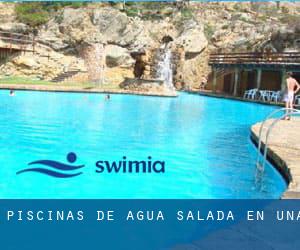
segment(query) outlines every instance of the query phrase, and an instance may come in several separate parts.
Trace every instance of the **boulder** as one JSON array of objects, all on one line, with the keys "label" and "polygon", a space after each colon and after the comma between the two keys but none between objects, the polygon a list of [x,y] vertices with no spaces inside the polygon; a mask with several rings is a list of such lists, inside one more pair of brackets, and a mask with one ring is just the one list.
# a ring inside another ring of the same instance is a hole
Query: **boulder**
[{"label": "boulder", "polygon": [[105,40],[110,41],[120,40],[120,38],[125,30],[126,30],[127,24],[129,23],[129,19],[126,14],[123,13],[116,9],[105,7],[106,8],[95,9],[93,12],[91,17],[92,23],[96,28],[98,32],[102,34],[105,39]]},{"label": "boulder", "polygon": [[186,53],[200,53],[207,47],[208,43],[204,33],[204,29],[203,25],[201,25],[192,20],[190,20],[184,24],[184,28],[182,33],[180,35],[176,40],[176,44],[183,45],[184,49]]},{"label": "boulder", "polygon": [[115,67],[113,68],[106,68],[105,70],[104,81],[108,83],[113,84],[117,86],[122,82],[123,82],[125,78],[131,78],[133,77],[133,73],[131,69],[125,68]]},{"label": "boulder", "polygon": [[97,31],[97,27],[92,24],[91,19],[89,13],[86,9],[82,8],[77,9],[69,8],[65,8],[61,15],[58,19],[60,20],[58,29],[62,36],[64,41],[69,43],[69,44],[73,45],[84,42],[89,42],[94,43],[99,42],[103,42],[103,38],[101,34]]},{"label": "boulder", "polygon": [[153,37],[151,37],[151,33],[149,31],[149,27],[147,22],[144,22],[140,20],[134,19],[134,21],[131,21],[127,26],[120,37],[115,41],[121,46],[126,46],[132,51],[138,51],[153,47],[155,43]]},{"label": "boulder", "polygon": [[89,16],[88,13],[85,9],[79,8],[80,9],[69,8],[65,8],[62,13],[62,16],[59,18],[57,19],[61,19],[60,22],[61,25],[66,26],[76,27],[78,28],[83,26],[83,22],[84,24],[88,18],[89,20]]},{"label": "boulder", "polygon": [[57,51],[62,50],[63,50],[69,47],[69,44],[63,41],[63,39],[56,34],[50,30],[47,30],[40,32],[37,39],[38,42],[48,46]]},{"label": "boulder", "polygon": [[125,48],[120,47],[115,45],[107,45],[105,49],[106,57],[106,65],[109,67],[115,67],[119,66],[126,67],[132,67],[135,61],[133,59],[130,55],[128,50]]},{"label": "boulder", "polygon": [[0,24],[0,30],[3,31],[8,32],[21,33],[25,33],[29,31],[29,27],[26,24],[13,22],[7,22],[9,23],[4,23]]},{"label": "boulder", "polygon": [[210,71],[210,67],[207,63],[209,55],[209,53],[206,49],[204,52],[193,58],[189,60],[185,60],[183,63],[181,71],[182,77],[183,82],[185,86],[185,88],[189,88],[188,89],[197,87],[200,85],[200,81],[203,76],[207,76],[208,72]]},{"label": "boulder", "polygon": [[176,97],[177,95],[176,91],[168,89],[163,82],[164,81],[156,80],[149,80],[133,78],[128,78],[126,77],[123,82],[119,83],[119,87],[125,90],[128,90],[140,93],[155,95],[164,96],[169,96]]},{"label": "boulder", "polygon": [[11,3],[5,3],[1,2],[0,5],[0,21],[1,23],[10,22],[15,22],[16,17],[15,14],[15,5],[10,2]]},{"label": "boulder", "polygon": [[246,22],[248,22],[252,20],[252,18],[251,14],[247,13],[235,13],[237,14],[232,15],[231,20],[234,21],[240,20]]},{"label": "boulder", "polygon": [[21,67],[25,67],[28,68],[33,69],[38,67],[38,64],[31,56],[27,55],[29,56],[24,56],[18,57],[13,59],[12,62],[16,65]]},{"label": "boulder", "polygon": [[219,30],[215,32],[211,39],[215,42],[221,41],[225,38],[223,37],[228,37],[230,34],[231,33],[230,30],[226,29],[221,29],[223,30]]},{"label": "boulder", "polygon": [[277,51],[282,51],[286,48],[294,49],[298,50],[298,42],[300,38],[300,33],[296,30],[298,29],[297,26],[293,27],[289,27],[283,26],[282,27],[275,31],[271,34],[270,41]]}]

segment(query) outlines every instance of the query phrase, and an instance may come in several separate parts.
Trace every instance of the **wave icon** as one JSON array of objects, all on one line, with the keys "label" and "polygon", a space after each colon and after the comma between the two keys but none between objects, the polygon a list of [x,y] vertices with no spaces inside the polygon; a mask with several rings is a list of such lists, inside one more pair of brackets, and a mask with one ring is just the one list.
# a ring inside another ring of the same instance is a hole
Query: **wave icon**
[{"label": "wave icon", "polygon": [[[72,171],[80,169],[84,167],[84,165],[80,165],[76,166],[70,165],[55,161],[49,160],[37,160],[39,161],[35,161],[28,164],[29,166],[36,165],[42,165],[48,167],[50,167],[50,169],[44,167],[30,168],[25,169],[21,170],[16,173],[17,175],[20,174],[27,172],[36,172],[54,177],[59,178],[68,178],[77,176],[82,174],[82,172],[73,173],[69,173],[67,172]],[[76,162],[77,158],[77,155],[72,152],[68,154],[66,158],[67,158],[68,163],[72,164]]]}]

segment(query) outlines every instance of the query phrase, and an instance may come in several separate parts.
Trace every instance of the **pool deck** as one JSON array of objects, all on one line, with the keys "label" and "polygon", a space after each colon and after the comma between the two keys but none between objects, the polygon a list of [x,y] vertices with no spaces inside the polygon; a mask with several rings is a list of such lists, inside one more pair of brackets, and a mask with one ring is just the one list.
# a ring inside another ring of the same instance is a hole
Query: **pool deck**
[{"label": "pool deck", "polygon": [[148,96],[169,97],[177,97],[178,95],[176,92],[164,93],[152,91],[137,91],[121,89],[114,89],[96,88],[77,86],[64,86],[44,85],[40,85],[20,84],[1,84],[0,86],[0,90],[12,90],[33,91],[37,91],[58,92],[62,92],[85,93],[89,93],[122,94],[126,94],[139,95]]},{"label": "pool deck", "polygon": [[[268,158],[280,172],[286,180],[288,184],[288,188],[282,196],[282,199],[300,199],[300,117],[294,117],[289,121],[282,120],[278,122],[274,127],[269,137],[268,148]],[[251,137],[254,143],[258,143],[259,132],[261,123],[257,123],[251,127]],[[265,143],[266,133],[268,126],[272,122],[272,118],[266,122],[266,124],[262,132],[262,146],[264,149]]]}]

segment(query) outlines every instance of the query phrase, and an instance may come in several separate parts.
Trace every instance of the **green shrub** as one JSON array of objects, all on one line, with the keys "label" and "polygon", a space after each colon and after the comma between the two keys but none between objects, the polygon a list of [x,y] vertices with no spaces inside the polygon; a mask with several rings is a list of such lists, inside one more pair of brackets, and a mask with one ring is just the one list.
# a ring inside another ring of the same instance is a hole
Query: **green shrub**
[{"label": "green shrub", "polygon": [[221,28],[221,29],[226,30],[228,30],[230,28],[229,24],[224,24]]},{"label": "green shrub", "polygon": [[127,16],[134,17],[139,15],[139,10],[135,8],[129,8],[125,9],[125,12]]},{"label": "green shrub", "polygon": [[244,11],[243,10],[243,7],[242,7],[240,2],[236,3],[233,7],[234,10],[240,12]]},{"label": "green shrub", "polygon": [[174,10],[172,7],[169,3],[159,2],[126,2],[126,4],[123,11],[129,16],[133,17],[138,16],[142,19],[145,20],[159,20],[165,18],[163,17],[171,16],[174,12],[175,8]]},{"label": "green shrub", "polygon": [[210,40],[212,37],[215,31],[213,27],[214,26],[212,26],[209,24],[205,24],[204,27],[204,33],[207,39]]},{"label": "green shrub", "polygon": [[281,22],[286,24],[293,25],[300,22],[300,17],[298,15],[286,14],[282,16],[281,15],[280,20]]},{"label": "green shrub", "polygon": [[287,7],[283,6],[281,8],[282,13],[286,13],[285,14],[289,13],[289,9]]},{"label": "green shrub", "polygon": [[194,16],[192,10],[189,8],[184,8],[181,10],[181,14],[184,19],[192,19]]},{"label": "green shrub", "polygon": [[48,11],[49,12],[56,11],[64,7],[79,8],[87,5],[87,2],[56,2],[50,1],[48,2],[40,2],[40,5],[41,3],[43,9]]},{"label": "green shrub", "polygon": [[78,8],[86,5],[88,3],[84,2],[30,2],[24,3],[26,2],[22,3],[18,3],[15,8],[16,14],[19,21],[27,24],[30,26],[35,27],[44,24],[50,19],[51,15],[51,13],[55,13],[56,12],[62,8],[68,6],[74,8]]},{"label": "green shrub", "polygon": [[15,11],[16,9],[17,18],[19,21],[27,24],[33,27],[38,26],[45,23],[49,20],[49,13],[45,10],[43,8],[42,4],[37,2],[33,3],[21,3],[16,6]]}]

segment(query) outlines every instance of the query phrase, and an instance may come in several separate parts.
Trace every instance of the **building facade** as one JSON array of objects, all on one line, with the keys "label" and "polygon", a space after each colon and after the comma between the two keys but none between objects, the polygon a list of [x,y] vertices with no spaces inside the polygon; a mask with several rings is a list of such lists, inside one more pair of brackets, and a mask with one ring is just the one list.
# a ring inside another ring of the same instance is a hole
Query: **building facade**
[{"label": "building facade", "polygon": [[217,92],[235,96],[242,96],[246,90],[255,88],[262,90],[285,91],[286,85],[286,72],[293,72],[296,79],[300,81],[300,52],[282,53],[273,53],[238,53],[216,54],[211,54],[209,63],[212,68],[212,72],[209,78],[209,85],[206,87],[214,92]]}]

